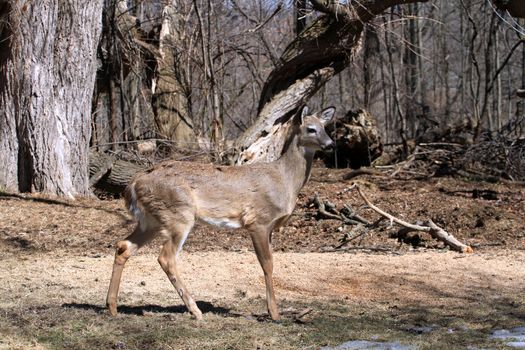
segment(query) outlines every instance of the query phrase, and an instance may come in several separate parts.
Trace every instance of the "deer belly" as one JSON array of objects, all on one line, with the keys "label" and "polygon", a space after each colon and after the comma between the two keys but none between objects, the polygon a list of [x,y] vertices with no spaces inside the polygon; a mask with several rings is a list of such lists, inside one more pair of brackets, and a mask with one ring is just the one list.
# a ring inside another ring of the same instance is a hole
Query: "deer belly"
[{"label": "deer belly", "polygon": [[233,229],[239,228],[242,226],[240,222],[239,221],[227,218],[216,218],[202,217],[199,219],[211,225],[217,226],[222,228],[226,228]]}]

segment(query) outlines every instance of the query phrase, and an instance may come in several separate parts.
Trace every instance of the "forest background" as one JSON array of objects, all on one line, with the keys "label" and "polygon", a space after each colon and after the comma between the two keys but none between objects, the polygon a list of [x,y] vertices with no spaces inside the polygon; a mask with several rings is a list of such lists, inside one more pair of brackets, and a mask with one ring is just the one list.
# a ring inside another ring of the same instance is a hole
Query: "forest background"
[{"label": "forest background", "polygon": [[111,152],[137,148],[144,140],[151,139],[164,156],[181,157],[193,154],[207,154],[212,160],[238,163],[275,158],[280,148],[274,143],[283,136],[275,126],[284,123],[302,105],[308,103],[313,110],[333,104],[341,117],[349,110],[365,109],[373,116],[385,146],[403,143],[408,156],[407,140],[425,137],[431,129],[449,130],[455,135],[445,140],[467,144],[498,135],[516,140],[523,136],[523,105],[516,92],[525,85],[525,54],[522,20],[509,15],[508,11],[519,16],[519,5],[506,1],[352,1],[344,5],[327,1],[243,1],[239,0],[123,1],[108,0],[86,3],[79,1],[44,1],[37,4],[9,1],[0,2],[1,99],[0,160],[5,166],[0,172],[0,185],[8,190],[46,192],[70,196],[89,193],[88,150]]}]

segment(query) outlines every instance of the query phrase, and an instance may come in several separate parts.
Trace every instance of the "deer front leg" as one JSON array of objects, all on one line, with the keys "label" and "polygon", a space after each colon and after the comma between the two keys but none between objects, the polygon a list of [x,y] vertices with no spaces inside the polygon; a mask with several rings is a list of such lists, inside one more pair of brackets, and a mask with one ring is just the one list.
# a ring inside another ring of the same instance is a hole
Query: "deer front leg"
[{"label": "deer front leg", "polygon": [[255,252],[263,270],[265,279],[266,288],[267,308],[271,318],[274,320],[280,320],[280,316],[274,292],[273,281],[273,261],[272,252],[270,244],[270,233],[271,231],[264,227],[259,227],[259,228],[251,230],[251,236]]},{"label": "deer front leg", "polygon": [[163,269],[187,308],[196,319],[202,319],[202,313],[193,298],[180,278],[177,266],[177,256],[187,235],[191,229],[192,224],[182,230],[177,229],[163,246],[158,259],[159,263]]}]

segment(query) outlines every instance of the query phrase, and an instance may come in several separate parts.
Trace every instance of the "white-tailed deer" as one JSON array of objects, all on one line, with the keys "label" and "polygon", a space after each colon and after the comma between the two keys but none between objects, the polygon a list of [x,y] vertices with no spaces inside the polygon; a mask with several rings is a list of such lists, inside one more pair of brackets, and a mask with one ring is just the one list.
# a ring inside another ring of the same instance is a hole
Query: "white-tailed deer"
[{"label": "white-tailed deer", "polygon": [[138,221],[135,231],[124,240],[117,243],[112,275],[107,298],[107,304],[112,315],[117,314],[117,298],[122,271],[125,263],[134,252],[159,233],[165,238],[158,261],[188,309],[198,319],[202,318],[202,314],[180,277],[177,265],[177,256],[196,220],[227,228],[246,228],[250,232],[255,252],[264,272],[268,312],[273,320],[280,318],[275,298],[272,278],[273,264],[270,242],[271,232],[282,226],[292,214],[299,191],[309,179],[314,154],[316,150],[331,148],[333,143],[323,128],[333,117],[335,109],[330,107],[317,114],[309,115],[306,106],[293,120],[281,157],[277,161],[239,166],[218,166],[210,164],[170,161],[164,162],[135,177],[125,190],[126,205]]}]

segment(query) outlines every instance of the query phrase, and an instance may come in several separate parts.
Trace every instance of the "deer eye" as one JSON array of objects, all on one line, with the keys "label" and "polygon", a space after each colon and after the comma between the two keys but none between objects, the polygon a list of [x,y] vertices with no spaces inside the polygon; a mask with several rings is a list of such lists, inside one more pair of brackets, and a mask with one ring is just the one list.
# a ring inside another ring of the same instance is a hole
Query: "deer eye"
[{"label": "deer eye", "polygon": [[310,134],[315,134],[317,130],[315,128],[311,127],[307,127],[307,133]]}]

